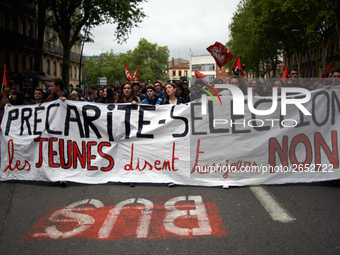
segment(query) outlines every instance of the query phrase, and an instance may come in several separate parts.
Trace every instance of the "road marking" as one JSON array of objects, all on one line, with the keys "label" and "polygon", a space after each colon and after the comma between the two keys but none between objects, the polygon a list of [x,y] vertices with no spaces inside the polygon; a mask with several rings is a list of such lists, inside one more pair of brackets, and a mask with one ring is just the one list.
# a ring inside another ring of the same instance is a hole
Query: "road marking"
[{"label": "road marking", "polygon": [[98,241],[104,240],[139,239],[193,238],[216,237],[228,237],[226,232],[216,205],[211,196],[190,196],[181,196],[168,198],[160,197],[154,198],[150,200],[143,198],[132,198],[119,202],[115,206],[105,204],[98,200],[94,199],[87,199],[75,202],[68,206],[61,208],[52,208],[33,226],[31,230],[20,239],[20,242],[33,241],[37,241],[73,238],[77,238]]},{"label": "road marking", "polygon": [[253,186],[255,187],[250,187],[251,190],[259,201],[260,201],[263,206],[272,218],[273,220],[282,222],[283,223],[287,223],[296,220],[295,218],[291,216],[289,212],[282,207],[266,190],[265,188],[258,186]]}]

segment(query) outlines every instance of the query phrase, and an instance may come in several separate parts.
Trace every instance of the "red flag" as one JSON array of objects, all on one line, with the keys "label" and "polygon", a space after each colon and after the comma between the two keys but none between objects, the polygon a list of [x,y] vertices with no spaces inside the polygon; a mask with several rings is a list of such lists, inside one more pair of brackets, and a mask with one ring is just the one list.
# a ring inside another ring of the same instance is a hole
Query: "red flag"
[{"label": "red flag", "polygon": [[286,66],[285,69],[281,78],[282,82],[285,83],[287,82],[288,70],[288,69]]},{"label": "red flag", "polygon": [[238,58],[236,58],[234,63],[232,67],[232,70],[235,75],[240,75],[243,71],[241,67],[241,62],[239,56],[236,57]]},{"label": "red flag", "polygon": [[199,71],[194,70],[195,75],[195,79],[202,78],[202,79],[206,77],[203,73],[197,72]]},{"label": "red flag", "polygon": [[214,58],[220,69],[234,57],[231,53],[229,53],[227,48],[222,44],[218,42],[215,42],[215,44],[208,47],[207,49]]},{"label": "red flag", "polygon": [[333,64],[333,60],[327,67],[325,71],[325,72],[324,71],[322,75],[321,78],[325,78],[325,73],[329,70]]},{"label": "red flag", "polygon": [[4,65],[4,69],[3,76],[2,86],[9,86],[10,81],[9,76],[7,72],[7,68],[5,63]]},{"label": "red flag", "polygon": [[131,81],[134,79],[131,74],[130,71],[129,71],[127,66],[125,62],[125,74],[127,79]]},{"label": "red flag", "polygon": [[138,81],[138,66],[133,76],[133,81]]}]

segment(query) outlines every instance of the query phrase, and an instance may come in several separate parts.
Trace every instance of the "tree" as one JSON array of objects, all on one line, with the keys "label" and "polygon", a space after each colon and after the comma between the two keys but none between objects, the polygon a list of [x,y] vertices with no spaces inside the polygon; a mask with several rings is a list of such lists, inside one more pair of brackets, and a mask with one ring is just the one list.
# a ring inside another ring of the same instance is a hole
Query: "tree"
[{"label": "tree", "polygon": [[[333,12],[329,0],[302,0],[298,1],[288,0],[284,1],[280,0],[243,0],[239,5],[230,25],[229,26],[231,38],[227,44],[234,55],[240,55],[241,60],[246,62],[247,66],[255,70],[263,70],[265,73],[271,70],[275,70],[283,51],[286,55],[290,66],[290,57],[293,53],[297,54],[298,66],[299,70],[302,56],[306,55],[307,50],[305,38],[308,33],[309,45],[318,45],[323,44],[322,55],[327,57],[327,49],[330,40],[333,40],[334,31],[334,19]],[[320,65],[325,67],[327,58],[323,57]],[[293,29],[300,31],[300,33],[292,33]],[[315,33],[315,31],[320,31],[320,33]]]},{"label": "tree", "polygon": [[[103,23],[117,24],[114,35],[119,43],[126,41],[132,28],[142,21],[145,16],[139,4],[146,0],[121,0],[117,1],[107,0],[56,0],[51,2],[50,9],[53,14],[50,18],[50,24],[57,33],[63,47],[62,78],[67,86],[69,82],[70,52],[72,46],[80,39],[88,41],[91,41],[91,29]],[[86,30],[85,36],[87,37],[81,38],[81,32]]]},{"label": "tree", "polygon": [[138,67],[139,75],[139,81],[148,81],[153,82],[160,78],[162,79],[166,79],[165,74],[168,69],[168,61],[170,54],[167,46],[158,46],[155,42],[154,44],[149,42],[145,39],[141,38],[136,48],[121,54],[117,55],[112,52],[103,53],[100,58],[96,61],[92,58],[86,60],[86,63],[83,69],[83,74],[86,74],[88,79],[91,84],[97,84],[99,71],[99,65],[101,69],[100,73],[102,77],[107,77],[109,83],[123,82],[126,81],[125,72],[125,62],[133,76],[134,72]]},{"label": "tree", "polygon": [[141,38],[136,48],[131,52],[127,51],[129,67],[131,71],[136,69],[138,66],[139,74],[139,81],[149,81],[153,82],[159,79],[164,79],[166,73],[168,69],[168,61],[170,54],[170,52],[167,46],[158,46],[157,43],[152,43],[148,42],[145,38]]}]

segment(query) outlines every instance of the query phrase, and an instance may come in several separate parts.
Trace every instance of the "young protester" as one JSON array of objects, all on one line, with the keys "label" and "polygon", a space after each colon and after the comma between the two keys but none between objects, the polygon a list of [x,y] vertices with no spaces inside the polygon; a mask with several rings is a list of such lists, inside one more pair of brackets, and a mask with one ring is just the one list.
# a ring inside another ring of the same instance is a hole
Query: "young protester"
[{"label": "young protester", "polygon": [[16,90],[15,90],[11,92],[11,97],[9,101],[10,104],[13,105],[23,105],[24,103],[24,98],[21,92]]},{"label": "young protester", "polygon": [[155,92],[156,90],[156,94],[162,101],[164,98],[164,93],[161,81],[156,81],[155,83],[154,81]]},{"label": "young protester", "polygon": [[26,90],[25,92],[24,90],[24,102],[23,104],[25,105],[29,105],[34,104],[34,100],[32,99],[30,91]]},{"label": "young protester", "polygon": [[98,103],[103,103],[104,102],[103,97],[103,90],[101,89],[99,89],[96,94],[97,94],[97,99],[94,101]]},{"label": "young protester", "polygon": [[283,83],[281,79],[274,79],[271,84],[271,89],[270,96],[272,96],[272,90],[275,86],[277,89],[277,95],[280,96],[281,94],[281,89],[283,85]]},{"label": "young protester", "polygon": [[[46,98],[46,102],[54,101],[55,100],[60,99],[63,101],[65,101],[67,96],[65,92],[64,94],[63,88],[64,90],[64,83],[62,79],[58,78],[57,78],[53,80],[52,80],[49,87],[50,95]],[[64,188],[67,186],[67,181],[63,180],[60,181],[60,186]]]},{"label": "young protester", "polygon": [[177,97],[176,92],[176,85],[173,83],[168,83],[165,87],[165,92],[166,90],[165,97],[161,103],[162,105],[167,104],[181,104],[185,103],[184,99],[181,97]]},{"label": "young protester", "polygon": [[201,97],[204,92],[200,89],[203,88],[205,84],[204,85],[204,81],[200,78],[198,78],[195,82],[194,87],[193,85],[190,89],[190,99],[191,101],[201,98]]},{"label": "young protester", "polygon": [[64,89],[64,83],[61,78],[57,78],[53,80],[52,80],[50,84],[49,90],[50,94],[46,99],[46,102],[54,101],[55,100],[60,99],[64,101],[65,100],[66,100],[67,95],[68,94],[63,91]]},{"label": "young protester", "polygon": [[43,100],[44,94],[42,89],[38,87],[37,86],[34,90],[34,104],[40,104],[44,102],[44,98]]},{"label": "young protester", "polygon": [[[176,92],[176,85],[173,83],[168,83],[165,87],[165,92],[166,90],[165,97],[161,103],[162,105],[167,104],[172,104],[177,105],[186,103],[182,97],[177,97]],[[169,183],[168,185],[169,187],[173,187],[176,185],[173,183]]]},{"label": "young protester", "polygon": [[156,94],[155,96],[155,88],[153,86],[149,86],[146,88],[147,98],[146,98],[140,103],[144,104],[157,105],[161,104],[161,100],[162,101]]},{"label": "young protester", "polygon": [[[140,92],[140,85],[138,81],[136,81],[132,83],[132,87],[134,91],[134,94],[138,97],[139,97],[141,101],[145,99],[146,97],[146,95],[141,93]],[[138,103],[140,103],[139,101]]]},{"label": "young protester", "polygon": [[[122,85],[122,92],[120,96],[118,98],[116,102],[117,103],[130,103],[134,105],[141,101],[140,100],[136,95],[135,97],[134,92],[132,87],[130,83],[128,82],[127,82]],[[130,187],[134,187],[135,186],[134,183],[130,183],[129,185]]]},{"label": "young protester", "polygon": [[127,82],[122,85],[122,92],[120,96],[118,98],[116,102],[117,103],[127,103],[136,104],[141,101],[140,100],[137,96],[134,95],[134,92],[130,83],[128,82]]},{"label": "young protester", "polygon": [[5,95],[8,101],[11,91],[11,90],[10,86],[4,86],[3,88],[3,92]]},{"label": "young protester", "polygon": [[115,102],[114,95],[114,90],[112,86],[105,86],[103,90],[103,103],[109,104],[107,103],[113,103]]},{"label": "young protester", "polygon": [[185,103],[190,102],[190,98],[187,92],[187,90],[185,90],[182,84],[183,83],[176,83],[176,96],[178,97],[182,97],[184,99]]},{"label": "young protester", "polygon": [[260,95],[262,92],[262,87],[259,81],[260,80],[254,79],[252,81],[251,79],[250,86],[251,88],[252,86],[252,95],[255,96],[260,96]]}]

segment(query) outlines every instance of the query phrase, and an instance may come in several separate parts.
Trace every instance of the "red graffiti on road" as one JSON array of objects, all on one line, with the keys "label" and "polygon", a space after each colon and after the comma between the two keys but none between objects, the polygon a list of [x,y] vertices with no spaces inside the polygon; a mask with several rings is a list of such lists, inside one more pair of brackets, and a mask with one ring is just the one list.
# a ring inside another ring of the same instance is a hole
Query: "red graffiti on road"
[{"label": "red graffiti on road", "polygon": [[86,199],[72,204],[63,208],[51,209],[46,215],[39,219],[36,225],[19,240],[22,242],[73,238],[97,241],[104,240],[139,239],[193,238],[212,237],[226,237],[227,235],[219,213],[216,204],[212,202],[212,198],[207,196],[181,196],[172,198],[159,198],[150,200],[143,198],[133,198],[122,201],[114,206],[104,205],[101,201],[93,199]]}]

